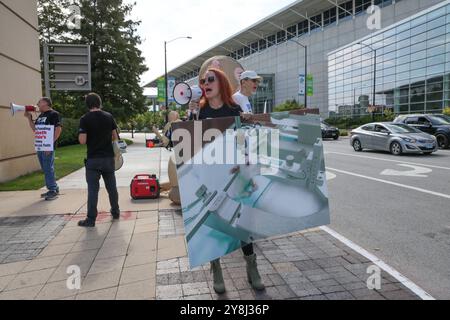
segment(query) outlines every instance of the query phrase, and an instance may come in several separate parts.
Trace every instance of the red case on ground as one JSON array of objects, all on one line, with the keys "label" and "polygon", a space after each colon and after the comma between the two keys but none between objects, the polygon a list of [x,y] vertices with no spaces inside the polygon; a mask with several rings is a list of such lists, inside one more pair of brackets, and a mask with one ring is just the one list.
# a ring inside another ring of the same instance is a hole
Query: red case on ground
[{"label": "red case on ground", "polygon": [[160,197],[160,186],[159,181],[155,175],[143,174],[139,174],[134,177],[131,183],[130,188],[130,193],[131,197],[135,200],[140,199],[156,199]]}]

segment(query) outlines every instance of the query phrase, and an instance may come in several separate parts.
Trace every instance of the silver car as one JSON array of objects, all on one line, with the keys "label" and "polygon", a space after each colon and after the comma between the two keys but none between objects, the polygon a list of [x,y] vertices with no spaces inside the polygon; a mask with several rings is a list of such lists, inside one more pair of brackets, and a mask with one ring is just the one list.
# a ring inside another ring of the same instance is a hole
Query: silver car
[{"label": "silver car", "polygon": [[404,153],[417,153],[430,154],[437,151],[438,149],[437,141],[435,137],[405,124],[395,123],[370,123],[362,126],[352,131],[350,142],[355,151],[359,152],[365,149],[370,149],[390,152],[394,155],[400,155]]}]

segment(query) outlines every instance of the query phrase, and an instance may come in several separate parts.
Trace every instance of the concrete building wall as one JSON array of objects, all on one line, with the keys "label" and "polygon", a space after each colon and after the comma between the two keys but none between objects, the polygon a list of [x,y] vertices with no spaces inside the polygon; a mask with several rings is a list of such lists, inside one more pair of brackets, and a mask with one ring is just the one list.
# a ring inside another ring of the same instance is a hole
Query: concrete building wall
[{"label": "concrete building wall", "polygon": [[[310,35],[306,35],[295,39],[308,46],[308,72],[314,76],[314,96],[308,98],[308,106],[312,108],[319,108],[323,116],[328,115],[328,53],[378,30],[368,30],[367,25],[368,14],[360,14],[353,19],[349,18],[341,21],[336,25],[328,26],[322,30],[318,29],[312,31]],[[299,86],[299,74],[304,74],[304,49],[295,43],[288,41],[247,57],[239,60],[246,69],[253,70],[265,74],[275,74],[275,106],[289,99],[297,99],[302,103],[304,98],[298,96]],[[443,0],[403,0],[381,9],[382,29],[441,2]]]},{"label": "concrete building wall", "polygon": [[29,127],[26,119],[20,114],[15,117],[11,117],[9,106],[10,102],[26,105],[35,104],[42,94],[41,83],[37,9],[37,0],[0,0],[0,125],[0,182],[8,181],[17,177],[37,170],[39,165],[35,155],[33,134]]}]

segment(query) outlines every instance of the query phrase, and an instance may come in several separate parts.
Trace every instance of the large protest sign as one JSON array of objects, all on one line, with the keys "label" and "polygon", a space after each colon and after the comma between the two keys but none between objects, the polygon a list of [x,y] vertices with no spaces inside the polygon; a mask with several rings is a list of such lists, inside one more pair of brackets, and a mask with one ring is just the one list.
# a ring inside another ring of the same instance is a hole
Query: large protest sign
[{"label": "large protest sign", "polygon": [[36,125],[35,128],[35,149],[37,152],[44,151],[54,151],[54,126],[50,125]]},{"label": "large protest sign", "polygon": [[224,118],[193,122],[185,122],[174,124],[173,136],[178,177],[189,257],[191,267],[195,267],[228,254],[240,248],[247,243],[273,236],[286,234],[328,224],[330,223],[325,167],[319,115],[300,115],[286,112],[260,116],[257,120],[242,122],[240,118]]}]

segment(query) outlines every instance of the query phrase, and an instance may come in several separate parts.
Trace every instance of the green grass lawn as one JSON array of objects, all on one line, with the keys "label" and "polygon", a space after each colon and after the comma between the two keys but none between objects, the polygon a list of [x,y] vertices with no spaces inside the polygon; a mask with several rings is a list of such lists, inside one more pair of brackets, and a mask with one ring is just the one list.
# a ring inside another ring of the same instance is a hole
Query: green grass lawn
[{"label": "green grass lawn", "polygon": [[[84,166],[84,160],[86,156],[86,146],[82,145],[72,145],[74,146],[61,147],[56,150],[55,159],[55,171],[57,180],[62,178],[76,171]],[[18,178],[9,182],[0,184],[0,191],[13,191],[34,190],[38,190],[45,186],[44,176],[41,170]],[[129,146],[134,142],[124,139]]]},{"label": "green grass lawn", "polygon": [[[57,179],[64,177],[73,172],[83,167],[84,163],[84,159],[86,156],[86,146],[82,145],[72,145],[74,146],[61,147],[56,150],[55,159],[55,171]],[[0,185],[0,191],[8,191],[31,190],[37,190],[45,186],[44,174],[40,171],[17,178],[17,179],[1,184]]]}]

